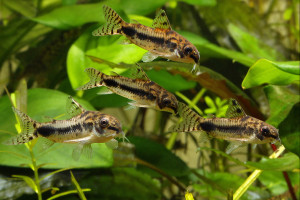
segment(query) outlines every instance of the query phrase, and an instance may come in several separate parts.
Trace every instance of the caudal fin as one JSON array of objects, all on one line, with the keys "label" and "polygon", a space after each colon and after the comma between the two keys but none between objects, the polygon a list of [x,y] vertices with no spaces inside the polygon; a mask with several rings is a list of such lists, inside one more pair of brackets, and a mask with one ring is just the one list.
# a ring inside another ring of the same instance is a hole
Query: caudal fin
[{"label": "caudal fin", "polygon": [[90,89],[96,87],[102,86],[102,78],[104,74],[97,70],[93,68],[89,68],[85,69],[85,71],[89,77],[90,79],[90,81],[84,85],[76,89],[79,90],[85,90]]},{"label": "caudal fin", "polygon": [[103,7],[103,12],[105,16],[106,22],[106,23],[97,29],[92,32],[93,37],[94,36],[98,36],[111,35],[121,34],[121,30],[123,19],[111,8],[105,5]]},{"label": "caudal fin", "polygon": [[179,124],[177,124],[170,128],[170,131],[175,132],[186,132],[201,131],[201,129],[199,126],[201,118],[199,115],[186,105],[183,103],[179,102],[178,105],[178,112],[182,120]]},{"label": "caudal fin", "polygon": [[32,140],[37,137],[38,137],[37,134],[33,134],[35,133],[35,129],[34,126],[35,126],[37,122],[33,120],[27,115],[19,110],[13,107],[12,108],[13,110],[18,117],[20,122],[22,132],[18,135],[4,142],[4,144],[10,145],[14,145],[23,144],[28,142]]}]

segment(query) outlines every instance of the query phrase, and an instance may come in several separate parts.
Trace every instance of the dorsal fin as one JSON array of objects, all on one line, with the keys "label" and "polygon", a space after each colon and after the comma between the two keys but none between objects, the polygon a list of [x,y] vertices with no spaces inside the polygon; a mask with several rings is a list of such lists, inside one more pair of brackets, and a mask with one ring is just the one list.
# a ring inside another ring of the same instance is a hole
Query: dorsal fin
[{"label": "dorsal fin", "polygon": [[132,74],[131,77],[135,79],[142,79],[148,81],[150,81],[149,77],[147,75],[140,65],[137,63],[136,62],[136,66],[135,69]]},{"label": "dorsal fin", "polygon": [[154,28],[158,28],[172,30],[172,29],[169,22],[168,18],[164,10],[160,10],[157,14],[154,20],[153,19],[152,27]]},{"label": "dorsal fin", "polygon": [[70,117],[74,117],[84,112],[86,112],[86,110],[77,102],[71,97],[73,96],[69,96],[67,100],[66,109],[67,107],[67,112]]},{"label": "dorsal fin", "polygon": [[226,117],[230,118],[241,117],[247,116],[246,114],[240,105],[235,99],[231,98],[230,100],[229,98],[229,106],[226,112]]}]

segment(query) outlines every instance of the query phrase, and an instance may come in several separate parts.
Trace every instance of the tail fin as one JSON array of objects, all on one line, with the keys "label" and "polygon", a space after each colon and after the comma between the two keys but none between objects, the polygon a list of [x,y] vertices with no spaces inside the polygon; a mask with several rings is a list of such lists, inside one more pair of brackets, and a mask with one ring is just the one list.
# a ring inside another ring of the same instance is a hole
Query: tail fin
[{"label": "tail fin", "polygon": [[111,35],[121,34],[121,29],[123,21],[124,22],[122,18],[111,8],[105,5],[103,7],[103,12],[105,16],[106,22],[106,23],[97,29],[92,32],[93,37],[94,36],[98,36]]},{"label": "tail fin", "polygon": [[96,87],[102,86],[102,78],[104,74],[101,72],[93,68],[87,68],[85,71],[88,75],[90,79],[90,81],[84,85],[76,89],[79,90],[85,90],[90,89]]},{"label": "tail fin", "polygon": [[34,128],[37,122],[31,119],[30,117],[19,110],[13,107],[12,108],[13,110],[18,117],[20,121],[21,127],[22,132],[18,135],[12,138],[5,142],[3,143],[9,145],[14,145],[23,144],[28,142],[32,140],[37,137],[38,137],[37,134],[34,134],[35,130],[35,128]]},{"label": "tail fin", "polygon": [[200,116],[186,105],[183,103],[179,102],[178,105],[178,112],[181,117],[183,121],[178,124],[177,124],[170,128],[171,131],[176,132],[186,132],[201,131],[200,124],[201,116]]}]

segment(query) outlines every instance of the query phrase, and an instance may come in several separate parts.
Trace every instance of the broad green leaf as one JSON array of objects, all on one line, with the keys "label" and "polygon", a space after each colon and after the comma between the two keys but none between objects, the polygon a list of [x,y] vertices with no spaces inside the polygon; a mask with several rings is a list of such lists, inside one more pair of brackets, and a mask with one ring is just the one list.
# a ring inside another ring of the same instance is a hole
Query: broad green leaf
[{"label": "broad green leaf", "polygon": [[[280,195],[288,191],[288,187],[285,179],[282,173],[283,172],[273,171],[263,171],[261,175],[258,178],[261,183],[267,188],[271,191],[273,197],[274,196]],[[294,173],[292,172],[288,172],[289,177],[293,186],[299,185],[300,181],[299,173],[298,172]]]},{"label": "broad green leaf", "polygon": [[269,102],[270,110],[270,116],[267,120],[266,122],[276,127],[286,118],[294,105],[300,101],[300,96],[291,92],[288,88],[280,86],[267,86],[265,87],[264,88],[264,92],[265,92]]},{"label": "broad green leaf", "polygon": [[[245,180],[241,177],[237,175],[232,172],[231,173],[219,172],[215,172],[211,173],[206,171],[201,170],[197,170],[197,172],[202,176],[197,178],[201,181],[201,185],[199,184],[194,184],[193,187],[202,196],[207,197],[210,199],[222,199],[227,193],[231,191],[235,191],[244,181]],[[258,187],[252,186],[250,186],[249,190],[241,198],[242,200],[255,199],[265,199],[268,197],[268,193],[264,190]],[[203,179],[202,177],[203,175],[204,177]]]},{"label": "broad green leaf", "polygon": [[[240,63],[246,66],[250,67],[255,61],[254,59],[250,58],[244,54],[240,52],[235,51],[223,48],[212,43],[211,43],[202,37],[189,32],[183,31],[177,31],[186,38],[197,47],[199,52],[200,52],[200,56],[218,58],[227,58],[232,59],[235,63],[235,61]],[[201,60],[200,58],[200,62],[201,64]]]},{"label": "broad green leaf", "polygon": [[30,19],[32,20],[45,25],[59,29],[68,29],[83,25],[84,24],[92,22],[97,22],[104,23],[104,17],[102,13],[102,6],[105,4],[102,2],[100,3],[88,4],[74,5],[70,5],[59,7],[50,12],[40,16]]},{"label": "broad green leaf", "polygon": [[264,84],[283,85],[287,85],[298,81],[299,83],[299,75],[292,74],[287,72],[283,71],[274,65],[273,62],[266,59],[261,59],[252,65],[242,83],[242,88],[245,89],[251,88],[257,86]]},{"label": "broad green leaf", "polygon": [[277,159],[264,158],[258,162],[249,162],[251,161],[246,162],[246,165],[259,169],[267,171],[291,171],[295,169],[299,169],[299,157],[296,155],[292,153],[286,153],[283,157],[275,158]]},{"label": "broad green leaf", "polygon": [[[169,175],[174,176],[185,176],[189,169],[185,163],[178,157],[169,150],[164,147],[164,146],[160,144],[145,138],[139,137],[128,137],[129,141],[135,145],[136,152],[135,150],[135,152],[137,157],[153,165],[162,170]],[[151,173],[148,168],[144,168],[142,169]]]},{"label": "broad green leaf", "polygon": [[300,156],[300,129],[299,118],[300,108],[300,104],[298,103],[293,106],[289,114],[285,119],[284,121],[280,123],[279,128],[280,137],[282,142],[286,148],[299,156]]},{"label": "broad green leaf", "polygon": [[216,1],[217,0],[177,0],[180,1],[185,2],[192,5],[205,6],[215,6],[217,4]]},{"label": "broad green leaf", "polygon": [[283,59],[283,56],[272,47],[267,45],[262,41],[261,41],[256,37],[252,35],[247,31],[243,30],[237,26],[233,24],[229,24],[228,26],[228,30],[230,34],[241,49],[244,53],[256,59],[263,58],[274,60],[277,59]]},{"label": "broad green leaf", "polygon": [[[67,70],[68,74],[71,84],[74,89],[90,81],[86,73],[84,73],[84,69],[89,67],[93,67],[99,70],[104,73],[110,73],[111,68],[104,64],[98,65],[100,64],[92,62],[90,58],[85,56],[88,55],[98,57],[114,63],[135,63],[141,59],[146,50],[140,48],[135,45],[124,45],[120,42],[124,39],[116,36],[92,37],[91,32],[97,27],[91,27],[72,45],[68,53],[67,62]],[[121,73],[124,69],[118,71],[113,70],[118,73]]]},{"label": "broad green leaf", "polygon": [[[123,167],[121,168],[111,168],[105,171],[101,170],[92,171],[81,179],[80,182],[84,182],[85,187],[91,188],[92,192],[88,194],[89,199],[112,199],[145,200],[158,200],[162,199],[161,195],[161,183],[157,180],[145,173],[141,172],[134,168]],[[75,174],[75,171],[72,172]]]},{"label": "broad green leaf", "polygon": [[188,81],[183,78],[182,76],[178,75],[173,75],[168,72],[165,70],[160,70],[158,71],[154,70],[151,70],[147,71],[147,74],[150,79],[158,84],[167,90],[171,92],[179,91],[184,90],[190,89],[195,87],[196,86],[196,82],[192,81]]},{"label": "broad green leaf", "polygon": [[[72,152],[76,145],[58,143],[46,150],[42,152],[42,145],[39,139],[33,149],[35,156],[37,159],[37,165],[45,163],[55,163],[52,165],[45,165],[44,168],[57,168],[82,167],[86,168],[91,167],[106,167],[112,165],[112,151],[107,148],[105,144],[92,144],[93,152],[93,158],[91,159],[82,156],[79,161],[74,161],[72,158]],[[61,115],[65,115],[61,119],[67,117],[66,112],[66,102],[68,95],[58,91],[47,89],[30,89],[28,92],[28,103],[27,107],[28,115],[35,120],[39,121],[43,121],[45,116],[54,118]],[[29,153],[25,145],[4,145],[3,142],[12,136],[4,133],[0,133],[0,159],[2,165],[13,166],[17,167],[24,163],[30,163],[27,158]],[[0,99],[0,130],[8,131],[16,134],[16,131],[14,127],[15,121],[15,117],[12,111],[10,100],[6,96],[1,98]],[[87,110],[93,110],[93,107],[86,101],[74,98]],[[14,156],[13,154],[7,153],[7,151],[17,152],[18,156]],[[27,157],[22,158],[22,154]]]},{"label": "broad green leaf", "polygon": [[293,74],[298,75],[300,75],[300,61],[286,61],[284,62],[273,62],[271,63],[277,67],[277,68],[282,70],[283,71]]}]

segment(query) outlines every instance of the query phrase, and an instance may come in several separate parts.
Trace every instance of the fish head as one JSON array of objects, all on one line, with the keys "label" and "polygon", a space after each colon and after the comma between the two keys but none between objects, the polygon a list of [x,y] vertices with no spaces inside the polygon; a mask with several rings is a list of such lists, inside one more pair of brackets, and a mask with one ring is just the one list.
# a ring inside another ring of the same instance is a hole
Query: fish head
[{"label": "fish head", "polygon": [[177,114],[178,110],[178,102],[175,96],[171,93],[165,90],[163,90],[163,91],[158,99],[157,105],[158,103],[159,110],[170,112],[174,114]]},{"label": "fish head", "polygon": [[191,44],[189,45],[185,47],[184,47],[183,51],[185,56],[189,58],[190,60],[192,59],[194,63],[198,64],[200,59],[200,55],[197,49],[194,45]]},{"label": "fish head", "polygon": [[125,133],[123,133],[121,124],[118,119],[110,115],[102,114],[101,114],[97,120],[95,124],[95,127],[96,135],[100,137],[111,137],[113,138],[122,136]]},{"label": "fish head", "polygon": [[274,127],[271,125],[264,122],[263,122],[259,128],[259,134],[260,136],[258,137],[264,140],[268,140],[266,141],[271,142],[273,143],[279,141],[280,141],[279,134],[279,130]]},{"label": "fish head", "polygon": [[178,58],[175,60],[182,62],[188,63],[192,63],[199,64],[200,56],[200,55],[197,49],[192,43],[187,40],[185,40],[185,42],[181,45],[179,45],[178,52]]}]

